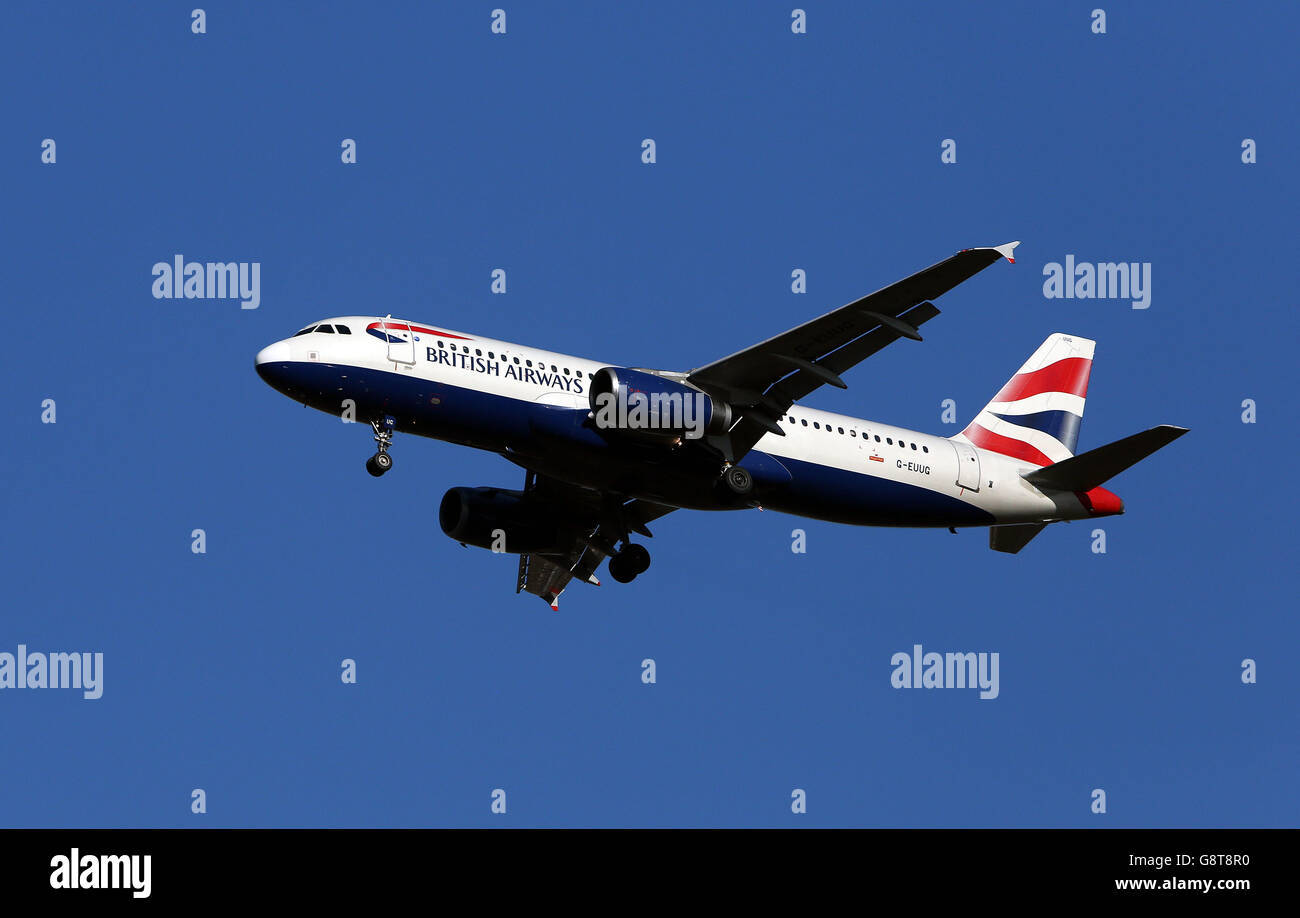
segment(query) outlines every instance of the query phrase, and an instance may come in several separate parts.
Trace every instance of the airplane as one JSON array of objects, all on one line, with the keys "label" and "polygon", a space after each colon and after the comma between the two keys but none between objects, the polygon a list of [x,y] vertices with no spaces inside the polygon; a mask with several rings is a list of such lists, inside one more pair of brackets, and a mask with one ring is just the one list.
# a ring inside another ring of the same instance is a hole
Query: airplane
[{"label": "airplane", "polygon": [[1016,554],[1050,523],[1122,514],[1124,502],[1102,484],[1188,431],[1165,424],[1076,455],[1095,342],[1077,335],[1051,334],[961,432],[948,438],[801,406],[821,386],[847,387],[840,375],[901,337],[920,342],[919,326],[940,314],[932,301],[1003,257],[1014,264],[1015,243],[967,250],[781,334],[688,372],[613,365],[388,316],[348,316],[319,320],[256,354],[256,372],[273,388],[304,405],[371,426],[377,449],[365,467],[376,478],[391,470],[394,432],[428,437],[496,453],[525,470],[523,489],[452,487],[439,504],[442,532],[460,543],[519,556],[516,587],[558,608],[558,598],[572,580],[599,585],[596,570],[607,557],[610,576],[625,584],[649,569],[650,553],[634,536],[651,537],[648,524],[678,509],[724,511],[756,508],[844,524],[892,527],[989,527],[990,549]]}]

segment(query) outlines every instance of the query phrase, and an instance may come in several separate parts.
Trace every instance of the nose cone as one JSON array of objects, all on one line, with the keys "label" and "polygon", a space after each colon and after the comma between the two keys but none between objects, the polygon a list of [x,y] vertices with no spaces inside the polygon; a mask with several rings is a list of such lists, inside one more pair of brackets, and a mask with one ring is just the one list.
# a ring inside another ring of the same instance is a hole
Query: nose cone
[{"label": "nose cone", "polygon": [[1081,501],[1092,516],[1100,516],[1122,514],[1124,510],[1124,503],[1117,495],[1101,487],[1096,487],[1087,492],[1077,492]]},{"label": "nose cone", "polygon": [[257,353],[255,360],[256,371],[261,379],[276,390],[287,394],[291,384],[291,350],[288,341],[281,340],[268,346]]},{"label": "nose cone", "polygon": [[255,359],[256,365],[260,368],[265,364],[288,361],[290,357],[290,347],[287,341],[281,340],[272,344],[258,352]]}]

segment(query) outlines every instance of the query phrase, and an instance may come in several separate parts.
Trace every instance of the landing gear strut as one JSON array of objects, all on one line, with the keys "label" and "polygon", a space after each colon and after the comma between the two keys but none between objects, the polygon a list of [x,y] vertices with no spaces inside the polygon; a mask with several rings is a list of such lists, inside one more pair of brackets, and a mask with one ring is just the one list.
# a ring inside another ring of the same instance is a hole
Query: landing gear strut
[{"label": "landing gear strut", "polygon": [[608,564],[610,575],[617,581],[621,583],[631,582],[635,577],[648,569],[651,560],[649,552],[644,546],[625,542],[623,549],[611,557]]},{"label": "landing gear strut", "polygon": [[393,418],[386,417],[381,421],[370,421],[375,434],[374,439],[377,445],[377,453],[366,461],[366,469],[373,477],[379,477],[392,468],[393,461],[388,452],[391,445],[395,422]]}]

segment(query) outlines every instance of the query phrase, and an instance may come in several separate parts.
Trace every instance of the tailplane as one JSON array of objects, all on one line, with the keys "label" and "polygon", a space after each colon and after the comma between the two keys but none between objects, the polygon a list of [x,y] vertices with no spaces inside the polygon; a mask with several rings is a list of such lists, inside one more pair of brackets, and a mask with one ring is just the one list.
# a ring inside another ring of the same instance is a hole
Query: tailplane
[{"label": "tailplane", "polygon": [[1161,425],[1024,475],[1025,479],[1041,489],[1081,492],[1089,492],[1138,462],[1187,433],[1189,429],[1170,425]]},{"label": "tailplane", "polygon": [[993,550],[1010,554],[1018,553],[1024,546],[1044,529],[1047,523],[1036,523],[1007,525],[991,527],[989,531],[989,547]]},{"label": "tailplane", "polygon": [[[1161,425],[1053,464],[1026,473],[1021,477],[1043,491],[1072,492],[1087,509],[1090,516],[1106,516],[1124,512],[1124,504],[1120,498],[1101,486],[1110,479],[1188,432],[1187,428],[1168,425]],[[1046,526],[1045,522],[996,526],[990,529],[989,547],[994,551],[1016,554]]]}]

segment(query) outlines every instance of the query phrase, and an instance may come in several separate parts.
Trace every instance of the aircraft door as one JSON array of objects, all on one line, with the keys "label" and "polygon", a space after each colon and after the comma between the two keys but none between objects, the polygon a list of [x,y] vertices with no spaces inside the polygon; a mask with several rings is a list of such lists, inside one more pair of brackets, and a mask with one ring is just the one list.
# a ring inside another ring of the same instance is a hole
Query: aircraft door
[{"label": "aircraft door", "polygon": [[411,329],[409,322],[393,321],[390,313],[382,322],[381,327],[388,338],[388,359],[396,363],[412,365],[415,363],[415,348],[414,333]]},{"label": "aircraft door", "polygon": [[963,488],[978,492],[980,490],[981,468],[978,453],[974,446],[966,442],[958,440],[949,440],[957,453],[958,469],[956,484]]}]

